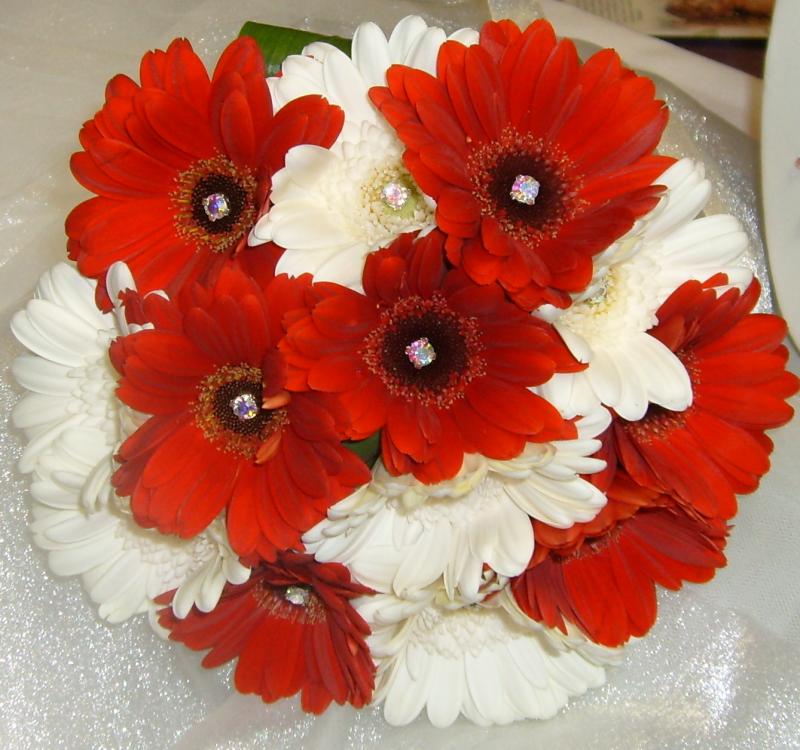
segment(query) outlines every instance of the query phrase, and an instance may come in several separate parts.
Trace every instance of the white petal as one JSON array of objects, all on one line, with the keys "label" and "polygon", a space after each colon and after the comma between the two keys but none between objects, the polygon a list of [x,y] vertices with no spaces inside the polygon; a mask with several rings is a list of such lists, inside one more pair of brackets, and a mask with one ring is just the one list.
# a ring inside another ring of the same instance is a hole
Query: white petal
[{"label": "white petal", "polygon": [[637,349],[637,369],[643,381],[647,383],[648,395],[651,401],[672,410],[681,411],[689,407],[692,401],[692,392],[690,379],[685,367],[673,352],[652,336],[642,336]]},{"label": "white petal", "polygon": [[45,273],[37,288],[37,295],[55,303],[60,307],[69,311],[95,328],[108,327],[108,321],[107,316],[99,311],[94,303],[94,294],[95,282],[82,276],[74,267],[64,263],[60,263]]},{"label": "white petal", "polygon": [[351,245],[347,247],[336,248],[324,261],[320,262],[314,274],[315,281],[326,281],[340,284],[357,292],[363,293],[362,279],[363,261],[367,254],[366,249],[357,245]]},{"label": "white petal", "polygon": [[391,34],[388,41],[391,60],[395,62],[401,62],[405,60],[408,51],[411,47],[418,36],[424,33],[427,28],[426,22],[419,16],[415,15],[405,17],[396,25]]},{"label": "white petal", "polygon": [[[93,324],[88,322],[71,311],[45,299],[32,299],[26,309],[27,319],[31,327],[25,331],[25,340],[19,339],[26,347],[46,358],[66,364],[81,365],[84,359],[83,352],[96,350],[92,345],[96,340],[98,328]],[[12,326],[16,333],[15,323],[19,319],[15,316]]]},{"label": "white petal", "polygon": [[202,584],[202,575],[198,572],[186,580],[177,590],[172,602],[172,609],[175,616],[181,619],[185,618],[193,607]]},{"label": "white petal", "polygon": [[448,40],[456,41],[466,46],[476,45],[479,41],[479,33],[475,29],[469,28],[463,28],[454,32],[448,36]]},{"label": "white petal", "polygon": [[577,333],[563,326],[559,326],[557,322],[555,327],[574,357],[581,363],[587,363],[591,361],[592,357],[592,352],[591,347],[585,339]]},{"label": "white petal", "polygon": [[[122,553],[122,541],[111,537],[105,537],[91,545],[77,546],[52,550],[48,556],[48,564],[53,573],[60,576],[70,576],[85,573],[108,560],[113,559]],[[38,546],[45,547],[41,540],[37,539]]]},{"label": "white petal", "polygon": [[[618,376],[619,392],[614,402],[603,399],[604,403],[614,408],[625,419],[638,419],[644,416],[649,404],[648,389],[641,375],[640,366],[639,350],[632,347],[621,346],[613,352],[614,361],[613,366]],[[638,337],[637,343],[644,343],[641,339],[648,338],[646,334]],[[634,417],[625,415],[639,415]]]},{"label": "white petal", "polygon": [[438,657],[432,662],[430,687],[427,699],[427,715],[430,721],[435,727],[443,728],[451,725],[458,716],[461,707],[463,690],[465,685],[465,679],[463,663],[458,659],[452,658]]},{"label": "white petal", "polygon": [[400,662],[393,677],[392,689],[387,693],[384,705],[384,717],[388,723],[397,726],[408,724],[419,714],[426,701],[428,690],[428,673],[421,675],[418,680],[413,682],[404,662]]},{"label": "white petal", "polygon": [[113,624],[122,622],[137,613],[145,610],[148,606],[143,577],[137,576],[126,581],[124,585],[116,589],[112,597],[101,603],[98,609],[98,614]]},{"label": "white petal", "polygon": [[223,568],[223,573],[226,579],[232,584],[239,585],[246,582],[249,578],[251,573],[251,569],[241,564],[237,558],[233,556],[229,556],[224,559]]},{"label": "white petal", "polygon": [[106,601],[131,584],[130,570],[139,568],[139,552],[135,550],[129,550],[121,555],[93,584],[88,591],[93,600],[98,603]]},{"label": "white petal", "polygon": [[355,30],[352,41],[352,57],[353,63],[360,73],[365,86],[386,86],[386,71],[392,63],[387,40],[382,30],[374,22],[367,22],[359,25]]},{"label": "white petal", "polygon": [[[320,213],[310,217],[306,213],[304,222],[295,220],[296,214],[292,206],[275,206],[271,212],[278,212],[277,216],[271,217],[272,225],[272,238],[275,243],[285,248],[304,250],[329,249],[347,243],[349,239],[348,234],[332,221],[332,217]],[[286,253],[282,258],[290,254]]]},{"label": "white petal", "polygon": [[285,161],[285,167],[273,176],[273,200],[276,196],[282,199],[281,190],[282,182],[289,179],[300,187],[313,191],[321,177],[336,163],[338,157],[328,149],[309,144],[292,147],[287,153]]},{"label": "white petal", "polygon": [[437,579],[443,573],[450,551],[450,535],[447,522],[443,520],[429,529],[406,553],[405,559],[398,570],[393,583],[394,592],[399,596],[404,596],[408,593],[425,587]]},{"label": "white petal", "polygon": [[468,690],[481,717],[490,723],[506,724],[514,719],[510,706],[503,701],[504,693],[501,681],[493,651],[485,650],[476,655],[466,654],[464,658],[464,666]]},{"label": "white petal", "polygon": [[24,449],[18,464],[20,472],[27,473],[33,471],[42,452],[48,450],[56,438],[65,431],[72,425],[79,423],[81,419],[80,415],[75,415],[56,424],[45,432],[38,435],[35,439],[31,440]]},{"label": "white petal", "polygon": [[78,509],[75,493],[57,485],[50,481],[34,481],[31,485],[31,493],[36,502],[32,509],[35,517],[37,511],[46,514],[52,509],[59,510],[70,510],[74,511]]},{"label": "white petal", "polygon": [[12,364],[12,372],[17,381],[25,388],[38,393],[63,397],[69,395],[74,385],[68,376],[70,368],[64,365],[48,361],[36,356],[24,354],[16,358]]},{"label": "white petal", "polygon": [[221,569],[222,567],[220,557],[215,557],[207,566],[203,578],[203,583],[197,599],[197,606],[200,611],[205,612],[209,612],[214,609],[218,602],[226,581]]},{"label": "white petal", "polygon": [[422,70],[432,75],[436,74],[436,66],[439,49],[446,39],[445,32],[441,28],[430,27],[417,37],[406,53],[404,64],[417,69]]},{"label": "white petal", "polygon": [[15,405],[12,414],[12,419],[15,427],[25,430],[32,430],[34,435],[41,431],[36,428],[47,429],[69,419],[71,415],[67,408],[70,400],[69,398],[32,393],[24,397]]},{"label": "white petal", "polygon": [[621,377],[616,365],[615,357],[616,352],[611,353],[604,351],[595,352],[595,357],[589,369],[584,373],[594,392],[603,404],[613,406],[619,403],[622,389]]},{"label": "white petal", "polygon": [[107,501],[107,498],[111,491],[110,483],[112,470],[112,464],[111,460],[100,460],[91,471],[87,477],[86,481],[81,490],[80,497],[80,505],[90,513]]},{"label": "white petal", "polygon": [[325,61],[323,72],[325,88],[329,101],[342,107],[347,113],[348,119],[360,121],[372,121],[377,119],[377,114],[364,93],[367,89],[367,85],[351,59],[344,53],[338,50],[331,50]]},{"label": "white petal", "polygon": [[[118,522],[114,517],[103,513],[99,513],[87,517],[77,514],[72,514],[60,523],[49,527],[43,535],[49,542],[55,545],[72,545],[89,541],[94,537],[107,535],[111,532]],[[36,532],[38,528],[35,521],[31,526],[32,531]]]},{"label": "white petal", "polygon": [[467,554],[457,580],[460,596],[469,601],[479,601],[481,597],[479,590],[482,580],[482,576],[483,562],[481,558],[472,554]]},{"label": "white petal", "polygon": [[532,556],[534,547],[534,539],[532,526],[526,513],[510,502],[499,506],[490,522],[495,523],[497,530],[497,542],[485,557],[484,561],[499,574],[510,577],[519,575],[525,570]]}]

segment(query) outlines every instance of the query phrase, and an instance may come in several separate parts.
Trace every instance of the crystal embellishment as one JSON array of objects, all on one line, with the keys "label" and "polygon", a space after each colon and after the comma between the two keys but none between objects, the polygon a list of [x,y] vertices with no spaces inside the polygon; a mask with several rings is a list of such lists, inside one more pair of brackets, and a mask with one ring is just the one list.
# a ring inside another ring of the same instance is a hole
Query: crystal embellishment
[{"label": "crystal embellishment", "polygon": [[230,207],[226,195],[222,193],[212,193],[203,199],[202,206],[209,220],[213,222],[223,219],[230,214]]},{"label": "crystal embellishment", "polygon": [[420,369],[431,364],[436,358],[436,353],[434,348],[425,336],[409,344],[405,349],[405,353],[410,361],[416,369]]},{"label": "crystal embellishment", "polygon": [[310,593],[306,588],[299,586],[288,586],[285,590],[284,597],[288,602],[296,606],[305,607],[308,603],[310,597]]},{"label": "crystal embellishment", "polygon": [[247,421],[256,417],[259,412],[259,406],[254,396],[249,393],[242,393],[232,400],[230,403],[234,415],[241,421]]},{"label": "crystal embellishment", "polygon": [[399,182],[389,182],[381,189],[381,197],[384,203],[390,208],[396,211],[401,210],[408,200],[410,195],[410,190]]},{"label": "crystal embellishment", "polygon": [[529,175],[517,175],[510,191],[510,197],[514,200],[525,205],[534,205],[539,194],[541,185],[536,179]]}]

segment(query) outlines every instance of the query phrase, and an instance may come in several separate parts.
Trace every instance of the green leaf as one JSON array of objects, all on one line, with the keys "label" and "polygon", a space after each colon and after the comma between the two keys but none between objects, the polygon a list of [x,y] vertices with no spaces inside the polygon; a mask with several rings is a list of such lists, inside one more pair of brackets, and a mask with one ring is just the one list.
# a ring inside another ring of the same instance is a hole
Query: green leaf
[{"label": "green leaf", "polygon": [[351,40],[336,36],[328,36],[306,31],[247,21],[239,32],[239,36],[252,36],[258,44],[264,57],[267,75],[272,76],[278,74],[281,65],[287,56],[301,53],[305,46],[315,41],[322,41],[333,45],[349,55],[351,50]]},{"label": "green leaf", "polygon": [[358,455],[371,469],[378,457],[380,452],[380,430],[372,435],[360,441],[343,441],[342,445]]}]

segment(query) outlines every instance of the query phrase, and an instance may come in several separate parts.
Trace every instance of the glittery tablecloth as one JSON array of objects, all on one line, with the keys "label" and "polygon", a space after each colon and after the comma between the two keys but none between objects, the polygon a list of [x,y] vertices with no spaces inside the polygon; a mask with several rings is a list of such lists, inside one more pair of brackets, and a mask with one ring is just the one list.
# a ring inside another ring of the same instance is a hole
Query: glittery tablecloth
[{"label": "glittery tablecloth", "polygon": [[[200,655],[159,639],[142,618],[112,628],[99,621],[76,580],[58,580],[47,572],[44,556],[32,548],[27,530],[26,481],[14,469],[21,438],[8,426],[8,414],[19,393],[9,376],[8,364],[21,350],[8,331],[9,317],[26,302],[40,273],[64,256],[63,220],[68,210],[85,196],[68,174],[68,156],[77,146],[77,128],[101,104],[104,82],[116,72],[135,74],[142,52],[184,34],[211,61],[247,18],[347,35],[359,20],[371,17],[387,28],[410,11],[451,28],[481,23],[489,13],[481,0],[288,1],[222,3],[181,0],[170,3],[47,2],[4,0],[0,29],[1,136],[0,141],[0,330],[4,427],[1,438],[3,485],[0,529],[0,747],[16,750],[27,748],[183,748],[358,749],[579,747],[584,748],[800,748],[796,718],[800,713],[800,551],[800,474],[797,467],[800,422],[774,432],[773,468],[757,493],[744,498],[728,548],[729,565],[709,584],[661,596],[659,621],[647,638],[628,646],[623,666],[609,670],[608,684],[576,701],[552,721],[481,730],[461,720],[448,730],[434,730],[424,718],[401,730],[385,725],[377,708],[359,712],[335,706],[320,719],[303,715],[294,699],[266,707],[257,697],[237,695],[229,686],[230,668],[208,672],[199,667]],[[719,188],[711,211],[732,211],[745,222],[754,240],[753,266],[766,278],[759,241],[755,144],[668,86],[663,90],[675,114],[665,142],[671,152],[702,157]]]}]

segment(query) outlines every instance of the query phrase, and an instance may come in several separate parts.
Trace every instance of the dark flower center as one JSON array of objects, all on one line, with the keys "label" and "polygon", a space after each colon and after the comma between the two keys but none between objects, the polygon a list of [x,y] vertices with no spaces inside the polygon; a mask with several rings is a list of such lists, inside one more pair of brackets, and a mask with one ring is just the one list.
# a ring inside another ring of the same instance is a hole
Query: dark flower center
[{"label": "dark flower center", "polygon": [[326,617],[326,609],[321,599],[311,587],[301,583],[295,583],[284,586],[271,585],[262,579],[253,589],[253,596],[258,606],[272,616],[300,624],[313,624],[325,621]]},{"label": "dark flower center", "polygon": [[[625,519],[616,522],[614,526],[597,536],[588,537],[574,550],[570,554],[556,557],[555,560],[562,564],[596,555],[608,547],[617,543],[624,530],[625,522],[629,519]],[[645,508],[638,512],[646,512]]]},{"label": "dark flower center", "polygon": [[642,419],[635,422],[631,422],[620,419],[620,423],[624,430],[639,444],[649,444],[651,440],[668,438],[674,430],[682,428],[685,423],[685,412],[676,412],[651,403]]},{"label": "dark flower center", "polygon": [[482,214],[496,218],[505,231],[521,241],[532,244],[556,235],[561,227],[578,213],[585,203],[576,196],[582,185],[567,156],[554,146],[527,134],[520,134],[508,127],[496,141],[480,144],[467,158],[467,168],[473,183],[475,196],[479,202]]},{"label": "dark flower center", "polygon": [[222,383],[213,393],[213,411],[218,424],[230,431],[243,435],[258,435],[271,418],[271,412],[260,407],[262,399],[262,384],[258,381],[232,380]]},{"label": "dark flower center", "polygon": [[371,372],[381,378],[391,394],[441,408],[445,408],[462,396],[469,382],[485,373],[485,363],[481,355],[483,349],[476,318],[464,318],[449,307],[444,297],[435,293],[430,300],[415,296],[401,299],[382,313],[380,325],[365,338],[362,356]]},{"label": "dark flower center", "polygon": [[229,233],[236,224],[251,197],[238,180],[231,176],[211,173],[201,177],[194,186],[191,199],[192,215],[195,222],[207,232],[211,234]]},{"label": "dark flower center", "polygon": [[255,223],[258,208],[256,204],[257,182],[249,169],[234,164],[225,157],[219,155],[210,159],[198,161],[177,177],[177,189],[171,194],[176,232],[181,237],[204,246],[214,252],[222,253],[231,250],[245,237]]},{"label": "dark flower center", "polygon": [[285,409],[267,409],[262,406],[263,395],[262,374],[260,369],[247,365],[222,367],[204,379],[199,386],[199,396],[194,406],[195,420],[207,439],[218,445],[223,450],[240,454],[253,459],[264,440],[287,423],[288,417]]},{"label": "dark flower center", "polygon": [[[636,441],[640,444],[648,444],[655,438],[663,439],[668,437],[672,432],[685,426],[685,417],[691,406],[683,411],[673,411],[656,404],[650,403],[642,419],[632,422],[620,419],[620,423],[625,431]],[[693,392],[700,379],[700,366],[693,350],[678,350],[676,355],[687,369]]]}]

